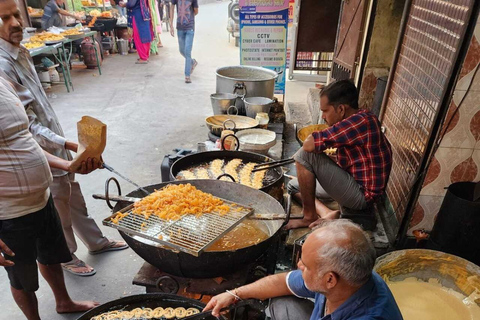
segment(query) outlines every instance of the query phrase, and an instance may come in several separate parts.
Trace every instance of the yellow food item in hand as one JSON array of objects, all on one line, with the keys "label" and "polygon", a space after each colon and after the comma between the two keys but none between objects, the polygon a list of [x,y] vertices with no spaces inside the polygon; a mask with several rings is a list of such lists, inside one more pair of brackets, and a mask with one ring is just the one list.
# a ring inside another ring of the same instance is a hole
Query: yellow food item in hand
[{"label": "yellow food item in hand", "polygon": [[324,153],[327,155],[332,155],[336,154],[337,150],[337,148],[328,148],[324,150]]}]

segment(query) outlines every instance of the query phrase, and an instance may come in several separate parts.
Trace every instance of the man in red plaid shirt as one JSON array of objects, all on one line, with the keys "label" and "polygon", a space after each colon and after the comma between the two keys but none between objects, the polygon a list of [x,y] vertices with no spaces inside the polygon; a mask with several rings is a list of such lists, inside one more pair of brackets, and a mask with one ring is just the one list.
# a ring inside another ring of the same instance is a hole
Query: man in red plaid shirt
[{"label": "man in red plaid shirt", "polygon": [[[390,173],[392,161],[392,152],[389,142],[381,131],[380,122],[372,112],[358,109],[358,93],[354,84],[348,80],[333,82],[320,92],[320,108],[322,112],[322,118],[330,127],[322,131],[315,132],[306,139],[302,147],[295,155],[298,180],[292,180],[288,187],[289,191],[295,199],[303,204],[303,218],[290,221],[286,228],[313,227],[324,219],[336,219],[340,217],[340,210],[330,210],[322,201],[334,200],[351,213],[347,217],[355,222],[357,211],[359,220],[365,219],[365,215],[374,222],[374,213],[368,210],[374,199],[383,194]],[[323,152],[329,148],[337,148],[337,159],[336,163]],[[372,229],[372,223],[361,223],[368,226],[367,229]]]}]

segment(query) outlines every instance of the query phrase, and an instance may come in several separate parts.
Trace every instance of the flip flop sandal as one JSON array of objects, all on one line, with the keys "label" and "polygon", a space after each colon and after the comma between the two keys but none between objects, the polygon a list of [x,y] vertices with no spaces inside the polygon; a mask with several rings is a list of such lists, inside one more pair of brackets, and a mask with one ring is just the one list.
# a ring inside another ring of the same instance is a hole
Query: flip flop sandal
[{"label": "flip flop sandal", "polygon": [[148,64],[149,61],[147,60],[138,60],[134,63],[137,64]]},{"label": "flip flop sandal", "polygon": [[185,78],[185,83],[191,83],[192,82],[190,78],[188,77]]},{"label": "flip flop sandal", "polygon": [[92,268],[92,270],[88,272],[85,272],[75,271],[76,268],[83,268],[87,267],[86,263],[80,260],[78,260],[69,263],[61,264],[63,270],[75,275],[84,277],[88,276],[92,276],[96,274],[96,270]]},{"label": "flip flop sandal", "polygon": [[104,247],[101,249],[94,251],[89,251],[89,253],[93,255],[100,254],[106,252],[113,251],[117,251],[126,249],[129,247],[128,244],[124,243],[120,245],[118,245],[122,242],[114,240],[110,240],[108,244]]}]

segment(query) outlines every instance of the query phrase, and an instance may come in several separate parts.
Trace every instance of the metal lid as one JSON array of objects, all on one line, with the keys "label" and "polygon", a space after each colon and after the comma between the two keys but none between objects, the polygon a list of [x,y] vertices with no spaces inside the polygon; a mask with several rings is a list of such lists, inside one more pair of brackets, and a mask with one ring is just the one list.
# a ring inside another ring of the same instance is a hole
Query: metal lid
[{"label": "metal lid", "polygon": [[219,77],[232,80],[239,81],[266,81],[275,79],[279,76],[275,71],[260,67],[248,66],[228,66],[226,67],[222,67],[216,70],[216,75]]}]

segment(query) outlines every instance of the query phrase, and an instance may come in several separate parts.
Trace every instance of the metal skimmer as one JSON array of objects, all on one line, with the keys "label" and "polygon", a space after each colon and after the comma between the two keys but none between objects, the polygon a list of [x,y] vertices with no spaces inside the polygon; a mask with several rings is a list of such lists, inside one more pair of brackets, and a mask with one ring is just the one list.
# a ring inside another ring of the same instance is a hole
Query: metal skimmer
[{"label": "metal skimmer", "polygon": [[[132,213],[133,204],[117,212],[111,216],[103,220],[104,225],[126,232],[187,253],[198,256],[218,239],[227,233],[253,212],[253,208],[243,206],[237,203],[222,199],[230,207],[234,206],[229,213],[222,215],[217,212],[203,214],[199,217],[187,214],[180,219],[175,221],[169,221],[161,219],[154,215],[152,215],[147,219],[142,215]],[[119,220],[118,224],[112,222],[112,218],[124,213],[128,213],[128,215]]]}]

